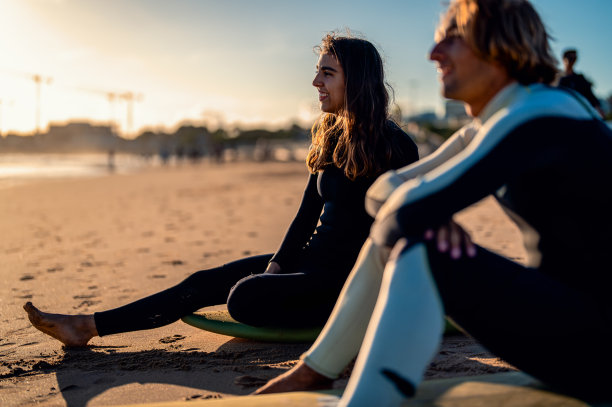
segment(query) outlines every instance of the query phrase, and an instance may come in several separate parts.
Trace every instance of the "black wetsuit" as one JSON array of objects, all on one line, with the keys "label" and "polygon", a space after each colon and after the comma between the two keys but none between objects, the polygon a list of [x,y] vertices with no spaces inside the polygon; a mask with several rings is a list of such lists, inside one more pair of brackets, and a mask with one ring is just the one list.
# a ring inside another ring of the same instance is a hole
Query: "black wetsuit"
[{"label": "black wetsuit", "polygon": [[[341,169],[331,166],[318,173],[310,175],[299,210],[276,254],[263,255],[242,259],[216,268],[198,271],[174,287],[119,308],[94,314],[97,329],[100,336],[116,333],[153,328],[168,324],[205,306],[227,303],[231,316],[241,322],[256,326],[309,326],[322,325],[326,320],[368,234],[373,219],[364,210],[365,193],[373,181],[374,177],[359,177],[353,181],[349,180]],[[392,137],[397,148],[390,160],[390,168],[400,168],[418,159],[417,147],[410,137],[394,124],[389,123],[388,137]],[[263,273],[271,260],[281,265],[281,274]]]},{"label": "black wetsuit", "polygon": [[590,107],[585,108],[572,94],[540,85],[525,87],[513,85],[496,98],[508,98],[503,104],[499,99],[470,145],[452,161],[408,186],[393,210],[380,211],[372,234],[378,243],[390,245],[403,235],[419,242],[425,228],[433,228],[447,221],[453,214],[492,193],[521,229],[530,264],[526,267],[478,246],[476,257],[453,260],[438,251],[433,242],[426,242],[430,268],[436,282],[446,313],[470,334],[496,354],[520,369],[562,390],[589,396],[606,394],[611,377],[612,353],[609,346],[612,335],[612,261],[609,254],[612,243],[612,189],[609,185],[612,174],[612,132]]},{"label": "black wetsuit", "polygon": [[587,99],[591,105],[597,108],[600,107],[601,103],[593,93],[592,90],[592,83],[585,78],[582,74],[572,73],[560,78],[559,82],[559,86],[560,86],[575,90]]}]

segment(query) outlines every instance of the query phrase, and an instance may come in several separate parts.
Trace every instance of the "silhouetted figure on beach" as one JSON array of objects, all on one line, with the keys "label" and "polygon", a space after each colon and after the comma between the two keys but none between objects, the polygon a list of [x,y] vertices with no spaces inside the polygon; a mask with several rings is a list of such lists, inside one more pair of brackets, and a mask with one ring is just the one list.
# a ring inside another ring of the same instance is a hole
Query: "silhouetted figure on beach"
[{"label": "silhouetted figure on beach", "polygon": [[577,51],[574,49],[567,49],[563,54],[563,62],[565,69],[559,81],[559,86],[561,86],[575,90],[587,99],[591,104],[600,114],[603,118],[605,115],[601,108],[601,104],[597,97],[592,93],[592,83],[581,74],[574,71],[574,66],[577,60]]},{"label": "silhouetted figure on beach", "polygon": [[107,164],[108,171],[112,173],[113,172],[116,170],[115,157],[115,153],[114,149],[111,149],[108,151]]}]

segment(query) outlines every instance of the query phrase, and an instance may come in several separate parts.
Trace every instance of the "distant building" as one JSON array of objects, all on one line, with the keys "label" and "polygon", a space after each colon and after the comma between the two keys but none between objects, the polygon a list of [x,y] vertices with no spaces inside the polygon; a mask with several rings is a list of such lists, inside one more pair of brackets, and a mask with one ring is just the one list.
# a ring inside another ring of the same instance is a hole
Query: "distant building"
[{"label": "distant building", "polygon": [[39,136],[39,143],[40,147],[50,150],[69,151],[95,151],[111,149],[115,148],[118,138],[113,132],[110,126],[104,125],[95,125],[85,122],[71,122],[64,125],[51,124],[47,133]]},{"label": "distant building", "polygon": [[464,103],[459,101],[453,100],[447,100],[445,103],[445,112],[444,119],[470,119],[465,109]]},{"label": "distant building", "polygon": [[403,120],[406,122],[411,122],[409,121],[420,123],[429,123],[434,122],[438,120],[438,118],[435,112],[433,112],[427,111],[429,112],[425,112],[408,117]]}]

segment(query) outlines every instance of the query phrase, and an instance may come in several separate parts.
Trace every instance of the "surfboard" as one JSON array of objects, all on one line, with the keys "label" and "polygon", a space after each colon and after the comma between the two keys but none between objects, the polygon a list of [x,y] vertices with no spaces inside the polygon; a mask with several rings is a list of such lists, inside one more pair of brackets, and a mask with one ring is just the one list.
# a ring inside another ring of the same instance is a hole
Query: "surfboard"
[{"label": "surfboard", "polygon": [[[240,338],[268,342],[284,342],[288,343],[313,342],[318,336],[323,327],[301,328],[256,327],[240,323],[232,318],[226,308],[212,307],[214,308],[206,308],[195,313],[182,318],[182,321],[188,324],[201,329],[220,334]],[[453,324],[446,320],[445,334],[460,332]]]},{"label": "surfboard", "polygon": [[323,327],[300,328],[256,327],[240,323],[232,318],[226,309],[204,309],[193,314],[183,317],[182,321],[195,327],[216,333],[235,337],[267,342],[286,342],[290,343],[309,342],[313,342],[317,337]]},{"label": "surfboard", "polygon": [[[428,380],[421,383],[414,398],[408,399],[403,403],[401,407],[462,407],[485,406],[523,407],[554,407],[562,405],[568,407],[588,407],[590,404],[574,398],[556,393],[546,389],[540,382],[521,372],[508,372],[478,376],[473,376],[445,379]],[[334,407],[341,396],[342,390],[297,392],[253,396],[229,396],[223,399],[196,400],[155,403],[146,404],[152,407],[282,407],[286,406],[299,407]]]}]

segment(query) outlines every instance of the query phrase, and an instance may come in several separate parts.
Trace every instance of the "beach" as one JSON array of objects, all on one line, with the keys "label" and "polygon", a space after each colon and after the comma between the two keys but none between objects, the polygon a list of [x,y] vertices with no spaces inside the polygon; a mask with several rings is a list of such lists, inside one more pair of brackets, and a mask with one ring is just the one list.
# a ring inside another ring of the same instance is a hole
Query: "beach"
[{"label": "beach", "polygon": [[[90,313],[115,307],[174,285],[193,272],[247,256],[275,252],[298,207],[308,175],[304,162],[232,163],[216,164],[206,163],[145,168],[129,173],[117,173],[96,177],[43,179],[0,189],[0,274],[4,283],[1,289],[0,360],[0,406],[105,406],[119,404],[229,397],[246,394],[294,365],[309,344],[276,344],[248,341],[202,331],[180,321],[161,328],[93,339],[87,349],[68,349],[31,326],[21,306],[30,300],[43,311],[61,313]],[[490,197],[456,215],[477,243],[521,262],[525,257],[518,231]],[[425,374],[426,379],[507,371],[513,368],[495,357],[471,339],[461,334],[446,336],[439,352]],[[346,377],[334,384],[341,388],[346,382]]]}]

